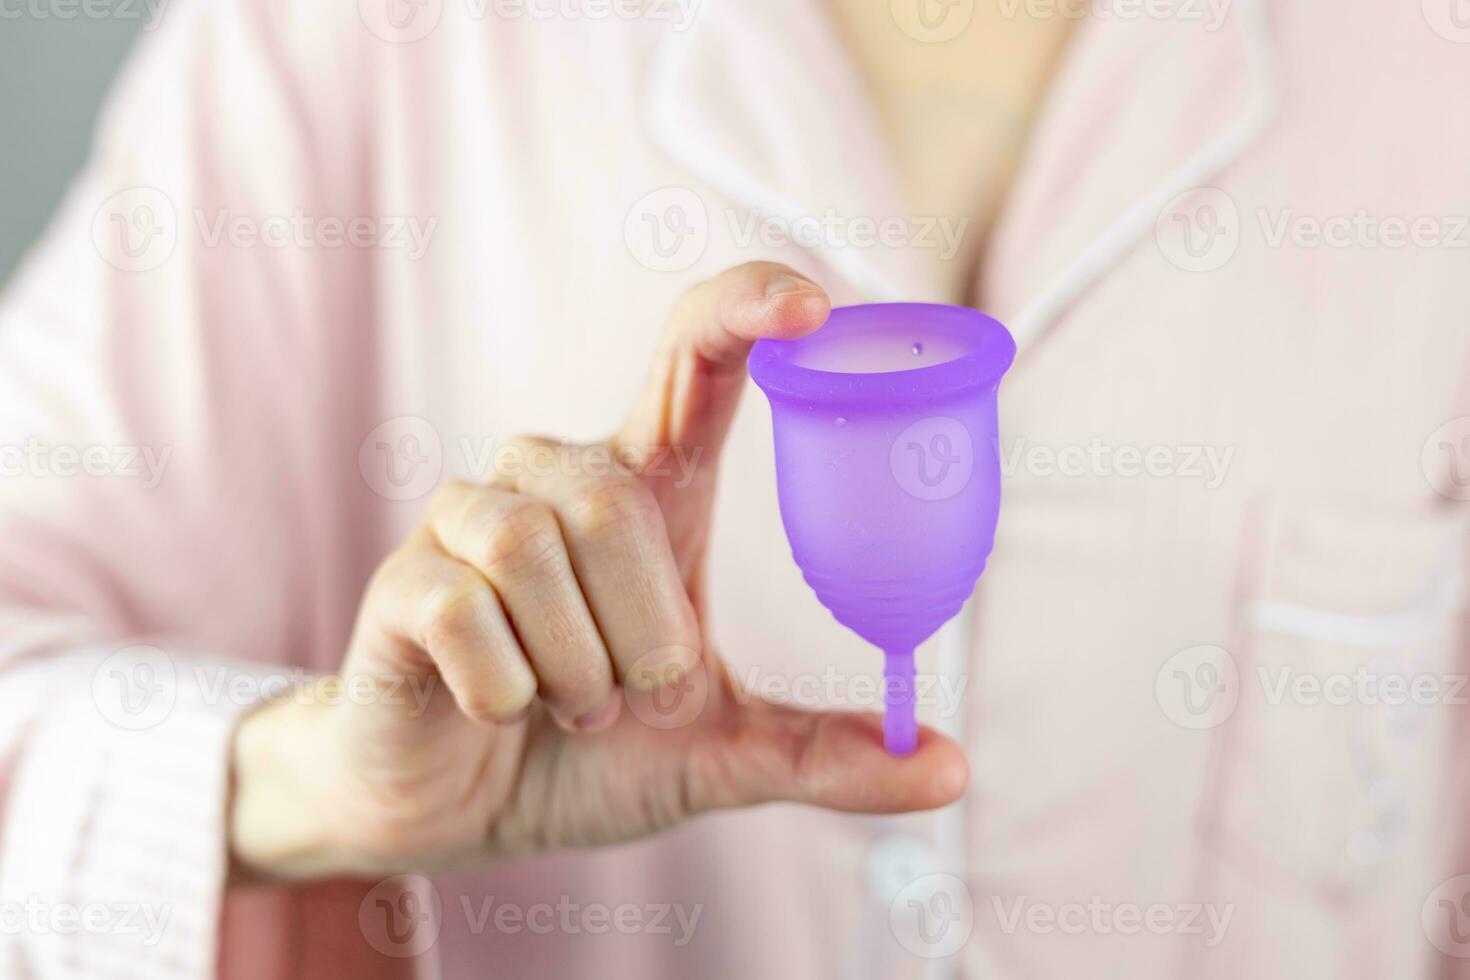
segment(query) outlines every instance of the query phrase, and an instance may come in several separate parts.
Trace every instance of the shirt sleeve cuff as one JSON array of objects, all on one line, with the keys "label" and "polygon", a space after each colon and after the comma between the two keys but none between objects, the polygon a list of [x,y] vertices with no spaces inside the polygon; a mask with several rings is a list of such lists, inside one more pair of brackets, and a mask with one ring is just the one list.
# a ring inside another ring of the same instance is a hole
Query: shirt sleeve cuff
[{"label": "shirt sleeve cuff", "polygon": [[6,799],[0,863],[0,942],[17,951],[26,966],[19,973],[44,979],[55,977],[209,978],[215,975],[221,906],[229,867],[228,822],[232,734],[242,714],[286,689],[290,680],[282,674],[173,655],[142,645],[103,656],[70,656],[45,664],[49,701],[23,742]]}]

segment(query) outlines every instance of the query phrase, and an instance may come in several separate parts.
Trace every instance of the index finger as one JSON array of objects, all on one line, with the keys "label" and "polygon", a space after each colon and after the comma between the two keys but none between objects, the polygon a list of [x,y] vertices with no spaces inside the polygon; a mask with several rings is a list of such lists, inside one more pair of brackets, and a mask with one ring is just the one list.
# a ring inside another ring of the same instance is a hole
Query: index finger
[{"label": "index finger", "polygon": [[676,303],[645,387],[616,441],[620,446],[638,450],[668,447],[696,447],[709,454],[718,453],[744,385],[746,356],[757,339],[793,339],[810,333],[825,323],[832,306],[826,292],[813,281],[785,265],[769,262],[752,262],[732,268],[687,290]]}]

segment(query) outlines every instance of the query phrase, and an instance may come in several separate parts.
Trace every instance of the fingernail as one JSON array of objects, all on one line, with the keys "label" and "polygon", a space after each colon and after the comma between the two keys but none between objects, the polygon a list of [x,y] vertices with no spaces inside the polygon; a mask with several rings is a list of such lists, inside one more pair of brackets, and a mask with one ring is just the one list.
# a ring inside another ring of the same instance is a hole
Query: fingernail
[{"label": "fingernail", "polygon": [[618,696],[614,693],[604,705],[575,719],[573,726],[580,731],[596,731],[609,724],[616,715],[619,709]]},{"label": "fingernail", "polygon": [[808,280],[798,278],[788,275],[781,275],[769,280],[765,289],[765,297],[770,298],[785,294],[806,291],[813,291],[819,289],[816,285]]}]

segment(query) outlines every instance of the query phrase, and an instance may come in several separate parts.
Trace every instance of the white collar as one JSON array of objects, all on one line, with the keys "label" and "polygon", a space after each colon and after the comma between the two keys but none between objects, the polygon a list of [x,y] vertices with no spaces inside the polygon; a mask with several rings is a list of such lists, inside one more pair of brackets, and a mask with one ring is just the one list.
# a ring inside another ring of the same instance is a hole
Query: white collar
[{"label": "white collar", "polygon": [[[876,216],[904,214],[881,136],[855,69],[820,3],[804,0],[773,2],[707,0],[687,32],[668,32],[654,55],[644,121],[654,142],[677,163],[737,207],[791,222],[830,213]],[[1251,95],[1242,107],[1218,122],[1196,150],[1166,172],[1147,176],[1143,188],[1089,188],[1105,195],[1110,220],[1088,233],[1088,243],[1069,256],[1006,322],[1023,349],[1150,232],[1165,205],[1180,194],[1203,184],[1241,157],[1274,116],[1276,88],[1272,46],[1262,0],[1234,0],[1229,20],[1244,50],[1244,57],[1222,66],[1217,60],[1182,61],[1191,77],[1148,78],[1148,84],[1165,86],[1182,101],[1211,86],[1227,86],[1239,80],[1221,75],[1248,72]],[[932,300],[939,292],[927,267],[911,249],[857,248],[819,244],[811,247],[867,300]],[[1129,44],[1111,44],[1112,67],[1131,71]],[[1072,47],[1105,24],[1084,23]]]}]

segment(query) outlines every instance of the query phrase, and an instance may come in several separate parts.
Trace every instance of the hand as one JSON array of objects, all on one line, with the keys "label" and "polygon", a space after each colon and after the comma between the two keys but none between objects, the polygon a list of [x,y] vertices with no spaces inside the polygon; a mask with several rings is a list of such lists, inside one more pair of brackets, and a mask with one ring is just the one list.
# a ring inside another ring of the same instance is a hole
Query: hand
[{"label": "hand", "polygon": [[[718,456],[745,379],[745,357],[755,339],[800,337],[823,324],[831,307],[823,290],[782,265],[755,263],[735,268],[686,292],[678,301],[643,395],[619,434],[602,445],[572,446],[525,438],[500,455],[493,486],[447,485],[432,501],[423,524],[382,564],[369,585],[340,675],[321,679],[319,690],[429,691],[423,705],[410,698],[297,698],[263,708],[244,720],[236,741],[232,846],[238,864],[253,873],[289,877],[443,869],[538,850],[605,844],[655,832],[706,810],[784,800],[873,814],[931,808],[956,800],[968,779],[966,761],[955,743],[926,730],[914,755],[899,760],[886,755],[875,715],[809,712],[740,696],[701,628],[701,565],[708,540]],[[696,687],[703,697],[679,727],[666,728],[650,710],[649,690],[670,684]]]}]

